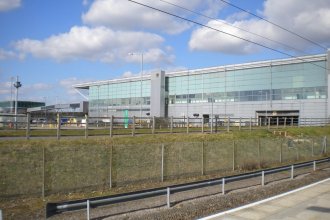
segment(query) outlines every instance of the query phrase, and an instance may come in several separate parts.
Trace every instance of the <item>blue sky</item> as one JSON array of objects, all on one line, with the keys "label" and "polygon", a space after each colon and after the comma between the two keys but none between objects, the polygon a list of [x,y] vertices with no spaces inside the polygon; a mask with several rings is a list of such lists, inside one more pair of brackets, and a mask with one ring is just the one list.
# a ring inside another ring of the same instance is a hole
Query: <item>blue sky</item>
[{"label": "blue sky", "polygon": [[[0,100],[11,100],[11,78],[18,75],[23,86],[20,90],[19,99],[24,100],[45,101],[49,104],[75,102],[83,98],[71,88],[72,84],[85,82],[118,78],[139,74],[140,70],[140,55],[128,56],[129,52],[144,52],[144,72],[151,72],[161,69],[167,71],[198,68],[280,58],[286,56],[185,21],[160,13],[125,0],[0,0]],[[220,0],[135,0],[137,1],[167,11],[212,27],[268,46],[294,56],[325,53],[330,44],[330,0],[288,0],[284,1],[272,0],[230,0],[234,4],[291,30],[323,46],[323,48],[299,38],[268,23],[227,5]],[[175,7],[170,2],[219,20],[212,20]],[[260,37],[261,35],[274,41],[270,41]]]}]

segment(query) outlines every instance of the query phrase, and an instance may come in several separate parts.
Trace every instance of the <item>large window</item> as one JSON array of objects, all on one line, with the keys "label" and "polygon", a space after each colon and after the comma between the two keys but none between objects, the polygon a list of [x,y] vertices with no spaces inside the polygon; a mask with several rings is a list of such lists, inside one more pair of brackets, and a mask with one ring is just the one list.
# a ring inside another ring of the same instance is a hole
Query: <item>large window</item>
[{"label": "large window", "polygon": [[[150,105],[150,80],[142,80],[142,91],[141,90],[141,81],[137,81],[117,83],[100,85],[91,86],[89,89],[89,99],[90,99],[89,103],[90,113],[97,112],[101,115],[105,115],[109,110],[109,108],[117,106],[125,106],[129,109],[131,107],[143,105]],[[141,98],[141,91],[143,96]]]},{"label": "large window", "polygon": [[311,63],[288,64],[284,65],[242,69],[219,72],[206,73],[195,75],[195,74],[171,77],[167,80],[169,93],[169,104],[182,103],[193,103],[208,102],[210,99],[216,102],[231,102],[254,101],[277,100],[300,99],[323,99],[327,98],[327,77],[325,69],[325,60]]}]

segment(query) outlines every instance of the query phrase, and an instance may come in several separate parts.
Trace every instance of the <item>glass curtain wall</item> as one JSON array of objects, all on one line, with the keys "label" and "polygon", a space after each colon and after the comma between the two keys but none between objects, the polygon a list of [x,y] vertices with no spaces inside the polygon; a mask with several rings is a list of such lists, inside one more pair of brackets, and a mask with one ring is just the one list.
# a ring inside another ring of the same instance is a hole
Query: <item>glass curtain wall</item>
[{"label": "glass curtain wall", "polygon": [[221,72],[214,72],[199,74],[197,75],[193,74],[181,76],[173,76],[168,79],[169,97],[169,104],[194,103],[217,102],[239,102],[258,101],[281,100],[304,99],[327,99],[327,83],[325,67],[325,60],[311,63],[303,63],[253,68],[237,69],[233,69]]},{"label": "glass curtain wall", "polygon": [[139,79],[138,81],[115,83],[107,84],[91,86],[89,89],[89,96],[90,100],[89,105],[89,112],[91,117],[109,117],[114,114],[115,111],[121,111],[128,110],[129,112],[136,111],[140,111],[141,104],[142,102],[142,106],[150,105],[150,86],[151,88],[150,80],[142,80],[142,98],[141,95],[141,82]]}]

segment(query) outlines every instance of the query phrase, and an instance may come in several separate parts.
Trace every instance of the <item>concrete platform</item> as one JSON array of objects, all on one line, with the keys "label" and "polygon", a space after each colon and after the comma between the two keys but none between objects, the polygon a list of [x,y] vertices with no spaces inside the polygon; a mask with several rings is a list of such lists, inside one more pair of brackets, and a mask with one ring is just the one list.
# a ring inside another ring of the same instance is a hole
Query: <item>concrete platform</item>
[{"label": "concrete platform", "polygon": [[277,219],[286,220],[321,220],[330,219],[330,178],[328,179],[312,185],[295,190],[291,193],[287,193],[259,202],[241,207],[211,216],[203,218],[203,220],[251,220],[262,219],[273,220]]}]

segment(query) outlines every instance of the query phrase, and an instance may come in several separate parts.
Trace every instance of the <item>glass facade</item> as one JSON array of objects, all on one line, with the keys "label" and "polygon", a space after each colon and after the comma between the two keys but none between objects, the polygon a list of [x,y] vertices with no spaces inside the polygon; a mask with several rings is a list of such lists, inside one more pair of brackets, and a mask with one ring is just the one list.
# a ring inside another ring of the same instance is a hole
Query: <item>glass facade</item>
[{"label": "glass facade", "polygon": [[[150,105],[150,98],[151,84],[150,80],[145,80],[141,81],[132,81],[128,82],[112,83],[100,85],[90,86],[89,91],[89,111],[92,116],[98,116],[103,117],[112,115],[111,111],[117,107],[120,106],[126,109],[132,109],[129,111],[139,111],[140,106]],[[142,86],[142,92],[141,89],[141,84]],[[142,99],[141,96],[141,91],[142,93]]]},{"label": "glass facade", "polygon": [[327,99],[327,74],[325,69],[326,61],[317,61],[319,62],[290,64],[255,68],[233,69],[226,71],[168,77],[167,81],[167,85],[169,97],[169,105],[183,103],[194,103],[215,102],[242,102],[255,101],[278,100],[307,99]]},{"label": "glass facade", "polygon": [[[261,105],[264,101],[306,100],[327,99],[328,89],[328,83],[326,67],[326,57],[319,56],[316,61],[289,63],[290,61],[275,61],[271,66],[271,62],[246,64],[241,65],[216,68],[178,73],[169,73],[165,75],[165,112],[171,111],[171,115],[181,115],[184,110],[180,109],[181,104],[187,103],[198,104],[194,106],[201,106],[205,103],[213,102],[226,105],[232,103],[240,102],[249,105],[249,101]],[[149,114],[152,107],[152,103],[150,103],[151,89],[151,78],[145,77],[141,82],[139,78],[130,79],[118,81],[110,81],[106,84],[93,84],[89,86],[89,115],[95,117],[108,117],[112,115],[116,115],[123,116],[122,112],[129,110],[129,115],[144,116]],[[305,107],[303,111],[308,111],[309,107]],[[141,93],[141,84],[142,86],[142,96]]]}]

